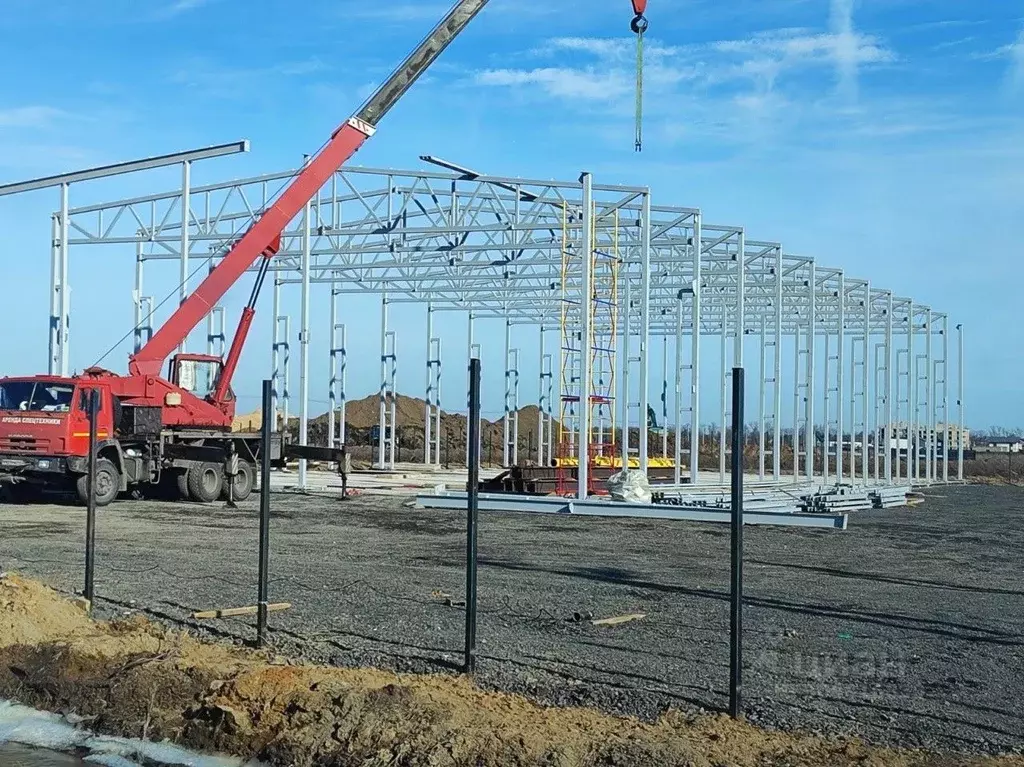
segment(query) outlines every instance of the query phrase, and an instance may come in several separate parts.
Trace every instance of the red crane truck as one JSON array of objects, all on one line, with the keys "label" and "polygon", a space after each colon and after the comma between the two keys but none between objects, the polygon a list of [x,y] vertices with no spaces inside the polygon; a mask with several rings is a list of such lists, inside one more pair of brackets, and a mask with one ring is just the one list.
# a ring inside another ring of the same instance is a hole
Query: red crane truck
[{"label": "red crane truck", "polygon": [[[40,488],[72,489],[86,502],[89,432],[87,409],[90,391],[98,392],[96,503],[101,506],[111,503],[122,492],[160,485],[190,500],[209,502],[230,493],[236,501],[245,499],[254,487],[260,447],[257,436],[231,433],[236,404],[231,383],[255,313],[255,304],[285,226],[376,130],[376,125],[449,44],[483,8],[489,0],[460,0],[419,46],[357,112],[334,132],[330,139],[233,246],[216,268],[131,359],[127,376],[94,367],[74,377],[42,376],[0,378],[0,485],[15,497]],[[259,260],[255,284],[226,357],[179,353],[171,358],[166,378],[161,375],[164,362],[249,268]]]}]

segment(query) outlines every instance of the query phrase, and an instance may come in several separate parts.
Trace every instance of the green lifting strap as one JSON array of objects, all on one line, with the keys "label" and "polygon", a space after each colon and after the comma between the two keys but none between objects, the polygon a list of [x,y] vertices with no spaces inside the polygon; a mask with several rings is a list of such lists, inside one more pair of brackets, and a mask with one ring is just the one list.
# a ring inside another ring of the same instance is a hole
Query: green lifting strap
[{"label": "green lifting strap", "polygon": [[635,150],[638,152],[642,151],[643,137],[643,84],[644,54],[644,30],[641,28],[637,33],[637,72],[636,95],[636,127]]}]

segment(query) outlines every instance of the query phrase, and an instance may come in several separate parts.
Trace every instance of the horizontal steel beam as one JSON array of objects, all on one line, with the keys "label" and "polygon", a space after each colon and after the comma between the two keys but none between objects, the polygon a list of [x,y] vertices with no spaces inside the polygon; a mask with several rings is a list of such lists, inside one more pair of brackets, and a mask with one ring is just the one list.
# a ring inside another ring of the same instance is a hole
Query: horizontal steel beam
[{"label": "horizontal steel beam", "polygon": [[236,142],[113,164],[4,185],[0,185],[0,196],[10,195],[57,186],[173,165],[245,152],[249,151],[249,140],[243,140]]}]

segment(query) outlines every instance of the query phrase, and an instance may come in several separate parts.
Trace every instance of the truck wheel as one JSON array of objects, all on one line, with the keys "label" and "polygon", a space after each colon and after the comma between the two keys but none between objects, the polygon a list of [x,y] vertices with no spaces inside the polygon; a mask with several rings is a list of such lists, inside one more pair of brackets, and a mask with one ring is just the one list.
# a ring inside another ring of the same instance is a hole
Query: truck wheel
[{"label": "truck wheel", "polygon": [[[115,465],[108,458],[98,458],[96,462],[96,481],[95,495],[97,508],[108,505],[115,500],[120,490],[120,475]],[[76,488],[78,499],[84,504],[88,504],[88,474],[77,477]]]},{"label": "truck wheel", "polygon": [[213,463],[202,463],[192,466],[187,473],[187,486],[189,498],[194,501],[208,503],[217,500],[221,495],[224,480],[221,465]]},{"label": "truck wheel", "polygon": [[178,496],[180,500],[190,500],[190,495],[188,485],[188,470],[181,470],[176,473],[175,482],[178,492]]},{"label": "truck wheel", "polygon": [[[249,462],[243,461],[239,461],[238,466],[238,472],[235,476],[233,482],[233,500],[237,502],[246,500],[251,494],[255,484],[255,466]],[[227,501],[228,499],[228,483],[225,477],[224,487],[221,493],[221,499]]]}]

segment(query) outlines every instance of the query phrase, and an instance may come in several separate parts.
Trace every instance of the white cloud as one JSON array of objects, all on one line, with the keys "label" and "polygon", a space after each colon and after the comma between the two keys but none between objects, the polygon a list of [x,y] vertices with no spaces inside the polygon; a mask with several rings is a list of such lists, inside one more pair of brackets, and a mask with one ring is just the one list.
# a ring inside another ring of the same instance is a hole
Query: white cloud
[{"label": "white cloud", "polygon": [[16,107],[5,109],[0,109],[0,128],[40,128],[48,126],[60,118],[68,116],[66,112],[57,108],[41,105],[29,105],[31,106]]},{"label": "white cloud", "polygon": [[164,16],[173,16],[193,10],[210,2],[212,0],[177,0],[164,11]]},{"label": "white cloud", "polygon": [[1015,89],[1024,88],[1024,28],[1023,26],[1014,42],[1004,45],[994,50],[972,54],[971,58],[983,61],[991,61],[1004,59],[1008,61],[1007,79],[1010,86]]},{"label": "white cloud", "polygon": [[755,80],[769,79],[771,86],[782,72],[803,67],[828,65],[836,68],[839,91],[846,95],[856,96],[858,76],[861,65],[885,63],[895,60],[895,54],[876,37],[860,34],[853,30],[851,18],[845,14],[851,8],[849,0],[834,0],[838,15],[833,20],[833,32],[814,34],[802,29],[775,30],[757,34],[746,39],[717,41],[710,44],[712,51],[733,58],[740,58],[741,62],[718,68],[715,78],[725,80],[737,77],[748,77]]},{"label": "white cloud", "polygon": [[834,44],[833,51],[837,73],[838,88],[843,96],[850,100],[856,100],[858,89],[859,55],[860,42],[859,37],[854,31],[853,20],[854,0],[831,0],[830,25]]},{"label": "white cloud", "polygon": [[400,2],[384,4],[371,4],[361,3],[357,6],[351,7],[346,6],[344,12],[345,18],[393,24],[406,22],[436,21],[441,19],[450,7],[449,3],[413,2]]},{"label": "white cloud", "polygon": [[252,83],[276,81],[282,78],[304,78],[326,69],[325,65],[318,59],[314,58],[292,61],[280,61],[265,67],[235,68],[205,57],[192,57],[179,63],[179,68],[169,75],[169,79],[172,83],[192,88],[211,96],[246,98]]},{"label": "white cloud", "polygon": [[1010,74],[1011,82],[1014,86],[1019,87],[1024,86],[1024,28],[1022,28],[1016,41],[1010,47],[1009,53],[1011,58],[1011,67]]},{"label": "white cloud", "polygon": [[[436,2],[430,0],[404,1],[382,4],[369,4],[361,1],[354,3],[343,3],[335,8],[332,15],[349,20],[367,21],[395,25],[415,22],[417,24],[440,21],[451,8],[454,3],[448,1]],[[559,13],[559,9],[553,5],[523,3],[518,0],[496,0],[484,11],[488,16],[501,15],[531,18]]]}]

